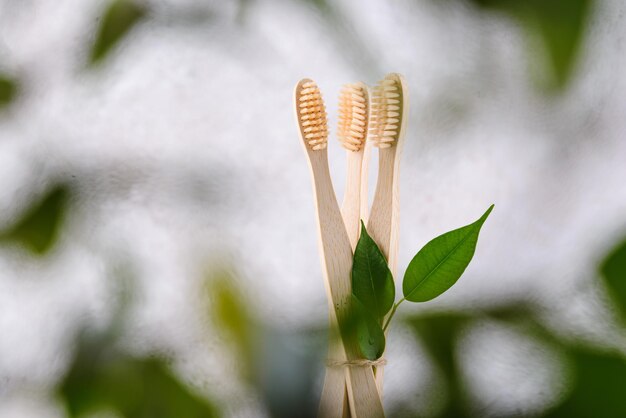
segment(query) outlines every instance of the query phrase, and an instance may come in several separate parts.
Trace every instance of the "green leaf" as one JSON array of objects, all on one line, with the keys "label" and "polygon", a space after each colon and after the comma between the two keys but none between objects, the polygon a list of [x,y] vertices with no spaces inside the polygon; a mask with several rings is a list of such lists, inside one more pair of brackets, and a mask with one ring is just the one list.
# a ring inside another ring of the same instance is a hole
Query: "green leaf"
[{"label": "green leaf", "polygon": [[625,324],[626,322],[626,240],[616,246],[606,258],[601,265],[600,270],[614,302],[616,304]]},{"label": "green leaf", "polygon": [[1,109],[9,105],[14,99],[17,94],[18,87],[15,81],[4,75],[0,74],[0,109]]},{"label": "green leaf", "polygon": [[61,185],[56,187],[47,194],[42,201],[30,208],[24,216],[11,228],[0,235],[0,240],[4,241],[15,242],[27,248],[37,255],[42,255],[51,249],[57,238],[59,229],[64,215],[69,194],[69,189],[65,186]]},{"label": "green leaf", "polygon": [[365,308],[369,312],[381,323],[384,317],[392,307],[395,299],[395,287],[392,275],[384,256],[374,241],[367,233],[364,223],[361,221],[361,234],[354,253],[352,272],[352,292]]},{"label": "green leaf", "polygon": [[354,316],[356,338],[358,342],[358,346],[362,356],[367,359],[371,360],[375,360],[381,357],[384,352],[385,346],[385,335],[379,322],[370,312],[358,299],[354,294],[352,297],[352,312]]},{"label": "green leaf", "polygon": [[423,247],[411,261],[405,273],[403,284],[404,299],[415,302],[423,302],[431,300],[448,290],[461,276],[473,257],[480,229],[495,205],[492,205],[477,221],[471,224],[444,234],[432,240]]},{"label": "green leaf", "polygon": [[117,45],[146,14],[145,8],[131,0],[114,0],[109,6],[104,16],[98,29],[96,40],[91,50],[90,59],[90,64],[96,64],[105,58],[115,45]]}]

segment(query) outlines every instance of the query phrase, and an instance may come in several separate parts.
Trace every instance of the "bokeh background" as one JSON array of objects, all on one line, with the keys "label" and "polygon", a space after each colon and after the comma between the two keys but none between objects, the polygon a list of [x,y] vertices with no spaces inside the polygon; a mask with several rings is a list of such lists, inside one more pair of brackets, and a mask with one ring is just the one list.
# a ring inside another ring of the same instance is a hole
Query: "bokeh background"
[{"label": "bokeh background", "polygon": [[[623,327],[626,308],[626,195],[626,4],[619,0],[204,0],[0,0],[0,417],[271,417],[314,416],[323,378],[327,308],[320,266],[309,172],[293,120],[292,88],[301,77],[315,78],[326,98],[331,128],[336,125],[337,98],[342,84],[360,80],[372,85],[389,71],[403,73],[410,88],[410,121],[402,159],[399,269],[402,273],[413,256],[432,237],[475,220],[493,202],[496,208],[482,230],[474,261],[456,286],[440,298],[420,305],[403,304],[391,328],[386,356],[385,407],[390,416],[449,417],[626,417],[626,338]],[[345,154],[332,135],[328,153],[338,198],[343,195]],[[377,172],[374,157],[369,185],[373,192]]]}]

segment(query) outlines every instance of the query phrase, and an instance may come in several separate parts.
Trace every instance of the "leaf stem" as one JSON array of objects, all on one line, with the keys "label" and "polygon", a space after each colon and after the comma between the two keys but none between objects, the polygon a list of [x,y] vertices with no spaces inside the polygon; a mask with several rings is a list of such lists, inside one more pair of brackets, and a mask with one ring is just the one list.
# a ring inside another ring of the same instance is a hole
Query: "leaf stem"
[{"label": "leaf stem", "polygon": [[383,327],[383,332],[385,332],[389,325],[391,320],[393,317],[398,307],[402,302],[406,300],[404,297],[395,304],[394,305],[388,318]]}]

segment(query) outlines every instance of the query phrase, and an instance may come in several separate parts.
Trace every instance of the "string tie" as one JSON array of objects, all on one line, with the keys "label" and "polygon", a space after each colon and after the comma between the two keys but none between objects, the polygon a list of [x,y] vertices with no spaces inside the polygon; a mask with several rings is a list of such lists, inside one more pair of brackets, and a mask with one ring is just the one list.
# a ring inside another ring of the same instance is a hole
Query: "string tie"
[{"label": "string tie", "polygon": [[379,366],[383,366],[387,364],[387,360],[384,358],[380,358],[376,360],[360,359],[341,361],[337,360],[327,359],[326,364],[329,367],[335,367],[339,368],[348,367],[362,367]]}]

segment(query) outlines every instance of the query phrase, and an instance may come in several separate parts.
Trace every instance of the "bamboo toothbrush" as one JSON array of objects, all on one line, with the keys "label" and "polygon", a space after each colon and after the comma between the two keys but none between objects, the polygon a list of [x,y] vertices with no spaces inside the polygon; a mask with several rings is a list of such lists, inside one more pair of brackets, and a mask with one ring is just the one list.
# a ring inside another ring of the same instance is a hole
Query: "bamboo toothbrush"
[{"label": "bamboo toothbrush", "polygon": [[[360,195],[362,188],[361,184],[362,178],[361,168],[368,131],[369,113],[369,96],[367,87],[363,82],[353,84],[346,84],[342,89],[339,100],[338,136],[341,144],[347,151],[347,171],[345,192],[341,210],[343,220],[353,252],[358,241],[360,226],[361,199]],[[319,415],[324,417],[328,416],[349,417],[348,400],[344,373],[338,368],[327,368],[321,400]],[[339,340],[335,338],[330,341],[329,352],[329,358],[346,360]],[[343,400],[335,394],[344,392]]]},{"label": "bamboo toothbrush", "polygon": [[[351,278],[352,254],[350,242],[343,222],[330,177],[326,150],[328,135],[325,107],[318,87],[312,80],[303,79],[295,87],[295,107],[299,132],[308,160],[312,175],[316,210],[317,214],[321,261],[325,278],[325,285],[329,302],[331,327],[336,329],[348,319],[351,295]],[[350,409],[353,417],[358,418],[370,417],[375,418],[384,417],[382,404],[371,367],[362,367],[356,364],[347,364],[342,368],[345,375]],[[355,341],[344,339],[343,343],[346,360],[355,362],[359,360],[358,349]],[[340,399],[335,403],[342,405],[341,411],[328,411],[331,416],[343,416],[343,389],[335,395]]]},{"label": "bamboo toothbrush", "polygon": [[344,198],[341,209],[344,222],[353,250],[355,249],[358,239],[360,230],[361,208],[362,181],[367,185],[367,178],[362,178],[362,165],[369,124],[369,97],[367,85],[361,82],[344,85],[340,97],[339,108],[338,136],[341,144],[347,151],[347,173]]},{"label": "bamboo toothbrush", "polygon": [[[370,139],[379,150],[379,167],[377,184],[367,228],[369,234],[376,243],[387,260],[392,274],[396,277],[398,244],[399,169],[400,157],[404,140],[408,116],[408,90],[404,79],[400,74],[391,73],[381,80],[373,90],[370,129]],[[376,370],[376,378],[379,389],[382,395],[383,369],[380,365]]]}]

